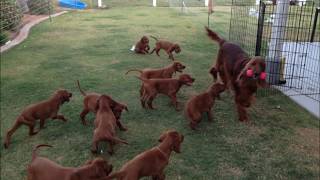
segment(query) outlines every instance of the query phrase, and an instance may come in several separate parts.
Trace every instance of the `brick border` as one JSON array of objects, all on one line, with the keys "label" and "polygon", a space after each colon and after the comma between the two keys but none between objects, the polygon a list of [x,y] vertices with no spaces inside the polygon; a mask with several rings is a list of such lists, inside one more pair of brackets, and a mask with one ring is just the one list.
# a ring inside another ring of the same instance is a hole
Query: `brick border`
[{"label": "brick border", "polygon": [[[22,42],[28,37],[30,29],[34,26],[45,20],[49,19],[50,18],[49,16],[45,16],[47,17],[40,18],[34,21],[32,21],[24,25],[19,32],[19,33],[11,42],[0,47],[0,53],[2,53],[21,43]],[[57,17],[58,16],[66,13],[69,11],[64,11],[51,15],[51,17]]]}]

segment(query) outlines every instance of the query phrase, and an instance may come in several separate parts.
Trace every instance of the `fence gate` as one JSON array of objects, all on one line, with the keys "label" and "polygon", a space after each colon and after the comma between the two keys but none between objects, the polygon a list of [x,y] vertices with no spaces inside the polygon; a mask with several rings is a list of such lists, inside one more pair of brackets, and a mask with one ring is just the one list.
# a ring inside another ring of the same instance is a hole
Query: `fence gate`
[{"label": "fence gate", "polygon": [[267,65],[268,81],[275,88],[263,91],[263,94],[270,94],[279,92],[278,90],[284,92],[289,90],[295,92],[288,95],[292,96],[297,95],[305,95],[315,100],[320,102],[320,19],[319,14],[320,12],[318,0],[310,1],[303,0],[299,1],[262,1],[254,3],[250,1],[237,0],[233,0],[231,14],[229,39],[237,43],[248,52],[250,56],[259,55],[265,57]]}]

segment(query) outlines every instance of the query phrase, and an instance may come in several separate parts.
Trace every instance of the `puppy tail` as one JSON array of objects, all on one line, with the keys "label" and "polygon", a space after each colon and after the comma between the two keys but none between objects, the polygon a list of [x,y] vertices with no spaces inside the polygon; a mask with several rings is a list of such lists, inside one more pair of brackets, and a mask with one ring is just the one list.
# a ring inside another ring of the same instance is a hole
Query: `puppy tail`
[{"label": "puppy tail", "polygon": [[33,149],[32,154],[32,162],[37,156],[37,152],[38,148],[43,147],[53,147],[50,145],[45,144],[42,144],[38,145]]},{"label": "puppy tail", "polygon": [[138,73],[142,74],[142,70],[136,69],[132,69],[128,70],[125,74],[127,75],[129,72],[133,71],[140,72]]},{"label": "puppy tail", "polygon": [[218,76],[218,72],[216,67],[212,67],[209,72],[213,77],[215,81],[217,80]]},{"label": "puppy tail", "polygon": [[142,77],[136,76],[136,78],[137,78],[144,82],[149,80]]},{"label": "puppy tail", "polygon": [[81,89],[79,80],[77,80],[77,85],[79,90],[83,96],[86,96],[86,93]]},{"label": "puppy tail", "polygon": [[128,145],[129,143],[128,142],[117,137],[110,137],[111,140],[117,143],[121,143],[126,144]]},{"label": "puppy tail", "polygon": [[110,175],[103,179],[104,180],[110,180],[116,178],[120,178],[124,176],[124,172],[123,171],[119,171],[117,172],[111,173]]},{"label": "puppy tail", "polygon": [[159,41],[158,38],[157,38],[153,36],[149,36],[152,38],[156,40],[157,41]]},{"label": "puppy tail", "polygon": [[207,27],[205,27],[207,32],[207,35],[213,40],[218,42],[221,47],[224,43],[226,41],[218,35],[218,34],[211,30]]}]

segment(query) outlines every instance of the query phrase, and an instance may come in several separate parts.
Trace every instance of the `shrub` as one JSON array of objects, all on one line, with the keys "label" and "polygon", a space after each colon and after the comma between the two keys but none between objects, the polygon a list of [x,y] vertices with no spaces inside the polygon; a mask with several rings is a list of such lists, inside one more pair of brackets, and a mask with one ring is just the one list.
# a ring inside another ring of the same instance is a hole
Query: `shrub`
[{"label": "shrub", "polygon": [[9,36],[7,32],[5,31],[1,32],[0,33],[0,46],[4,45],[9,39]]},{"label": "shrub", "polygon": [[20,24],[22,16],[22,14],[20,10],[16,4],[14,0],[0,0],[0,29],[1,31],[6,30],[11,30],[13,29]]},{"label": "shrub", "polygon": [[28,5],[30,13],[30,14],[41,15],[45,15],[49,14],[53,12],[54,7],[51,1],[49,0],[28,0]]}]

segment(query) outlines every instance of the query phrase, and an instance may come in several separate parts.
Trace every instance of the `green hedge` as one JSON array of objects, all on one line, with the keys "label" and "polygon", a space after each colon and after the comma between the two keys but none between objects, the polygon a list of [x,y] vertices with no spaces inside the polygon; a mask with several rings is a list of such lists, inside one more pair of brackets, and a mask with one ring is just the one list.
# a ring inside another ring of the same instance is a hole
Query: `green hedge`
[{"label": "green hedge", "polygon": [[49,0],[30,0],[26,3],[28,4],[30,14],[39,15],[46,15],[52,13],[54,9],[54,7],[51,1]]},{"label": "green hedge", "polygon": [[22,14],[20,10],[16,4],[14,0],[0,0],[0,28],[1,32],[4,30],[12,30],[20,24],[22,16]]},{"label": "green hedge", "polygon": [[4,45],[9,39],[9,36],[7,32],[6,31],[2,31],[1,33],[0,31],[0,46]]}]

